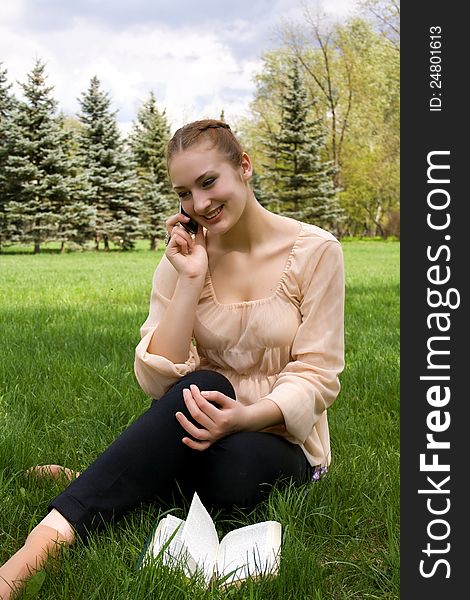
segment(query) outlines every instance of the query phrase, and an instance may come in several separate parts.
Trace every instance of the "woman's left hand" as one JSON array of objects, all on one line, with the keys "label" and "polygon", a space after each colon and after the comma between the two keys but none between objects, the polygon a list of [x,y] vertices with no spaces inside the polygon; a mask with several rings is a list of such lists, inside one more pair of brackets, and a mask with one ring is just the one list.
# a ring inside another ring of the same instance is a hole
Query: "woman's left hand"
[{"label": "woman's left hand", "polygon": [[245,406],[218,391],[200,391],[196,385],[192,384],[189,389],[183,389],[183,397],[187,408],[193,419],[202,426],[196,427],[183,413],[177,411],[176,416],[179,423],[193,439],[185,437],[181,440],[190,448],[201,451],[205,450],[218,440],[230,434],[243,430],[244,426]]}]

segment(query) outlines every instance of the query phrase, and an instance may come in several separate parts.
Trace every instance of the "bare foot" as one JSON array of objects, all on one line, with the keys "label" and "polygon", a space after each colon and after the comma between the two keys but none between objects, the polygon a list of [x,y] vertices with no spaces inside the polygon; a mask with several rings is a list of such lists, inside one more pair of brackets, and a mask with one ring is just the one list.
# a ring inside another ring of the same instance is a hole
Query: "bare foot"
[{"label": "bare foot", "polygon": [[72,481],[77,478],[80,474],[80,472],[72,470],[66,467],[60,465],[52,464],[45,465],[37,465],[30,468],[26,471],[26,476],[32,476],[40,478],[50,477],[57,480],[63,478],[67,479],[68,481]]}]

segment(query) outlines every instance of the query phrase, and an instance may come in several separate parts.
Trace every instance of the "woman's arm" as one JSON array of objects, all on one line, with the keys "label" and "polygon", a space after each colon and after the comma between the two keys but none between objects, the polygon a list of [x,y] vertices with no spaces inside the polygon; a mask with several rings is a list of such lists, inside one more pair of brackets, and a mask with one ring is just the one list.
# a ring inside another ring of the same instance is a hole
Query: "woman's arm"
[{"label": "woman's arm", "polygon": [[183,363],[188,360],[194,325],[196,307],[204,284],[204,279],[179,277],[172,297],[155,330],[154,331],[147,349],[148,353],[164,357],[174,363]]},{"label": "woman's arm", "polygon": [[287,433],[301,443],[305,442],[319,419],[337,397],[340,387],[339,376],[344,366],[344,272],[342,250],[338,241],[328,241],[321,249],[320,257],[309,262],[312,272],[305,271],[300,308],[302,320],[292,345],[292,359],[282,370],[269,393],[262,399],[274,401],[283,413]]},{"label": "woman's arm", "polygon": [[193,239],[178,223],[188,218],[179,213],[167,220],[166,225],[171,237],[165,253],[154,274],[149,314],[141,329],[141,342],[136,346],[134,367],[135,375],[143,391],[153,398],[160,398],[166,390],[181,377],[196,369],[199,363],[197,352],[192,343],[192,338],[196,307],[204,284],[208,263],[204,234],[201,226]]},{"label": "woman's arm", "polygon": [[175,269],[178,279],[169,303],[154,332],[147,350],[151,354],[162,356],[175,363],[181,363],[187,361],[192,338],[196,308],[204,283],[208,265],[208,261],[203,230],[200,225],[193,239],[184,228],[179,226],[181,219],[188,219],[183,214],[179,213],[167,220],[167,227],[171,237],[165,253],[166,257]]},{"label": "woman's arm", "polygon": [[[164,255],[154,274],[153,280],[149,314],[140,331],[141,339],[135,350],[134,370],[137,381],[144,392],[152,398],[158,399],[180,378],[196,369],[200,363],[196,348],[191,342],[190,333],[178,333],[179,321],[173,321],[170,313],[171,305],[176,303],[182,309],[180,302],[189,296],[181,281],[180,295],[175,294],[179,282],[178,273]],[[183,329],[191,327],[194,319],[191,312],[187,312],[184,317],[173,317],[178,318]],[[162,323],[166,324],[161,337],[157,330]],[[170,348],[173,337],[180,350]],[[190,310],[186,304],[182,311]],[[171,360],[171,356],[178,358],[176,362]],[[195,294],[195,289],[190,292]],[[156,345],[157,340],[160,346]],[[165,336],[170,339],[165,340]]]}]

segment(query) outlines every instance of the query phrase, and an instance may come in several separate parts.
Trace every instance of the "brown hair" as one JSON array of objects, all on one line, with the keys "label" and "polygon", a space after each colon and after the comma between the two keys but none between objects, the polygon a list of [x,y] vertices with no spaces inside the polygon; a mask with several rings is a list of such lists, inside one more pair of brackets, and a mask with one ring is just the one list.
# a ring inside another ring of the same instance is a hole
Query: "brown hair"
[{"label": "brown hair", "polygon": [[215,148],[227,157],[228,161],[235,167],[240,167],[242,160],[243,150],[240,143],[231,130],[229,125],[223,121],[212,119],[203,119],[185,125],[176,131],[168,144],[166,159],[168,168],[171,160],[176,153],[186,150],[192,146],[206,141],[211,143],[211,148]]}]

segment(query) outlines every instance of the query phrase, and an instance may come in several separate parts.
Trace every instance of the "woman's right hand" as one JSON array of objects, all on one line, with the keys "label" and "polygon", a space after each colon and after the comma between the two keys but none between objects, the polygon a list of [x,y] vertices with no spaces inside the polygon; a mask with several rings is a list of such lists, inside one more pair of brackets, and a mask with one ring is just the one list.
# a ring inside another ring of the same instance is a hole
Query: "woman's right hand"
[{"label": "woman's right hand", "polygon": [[203,228],[199,223],[197,232],[193,238],[189,232],[188,233],[180,223],[189,222],[189,218],[181,213],[177,213],[166,220],[166,228],[169,236],[169,240],[165,253],[168,259],[175,268],[180,276],[191,279],[200,278],[205,278],[208,266],[208,259]]}]

